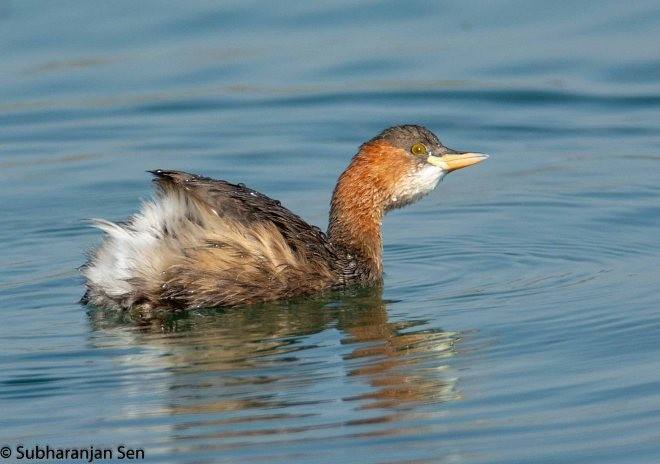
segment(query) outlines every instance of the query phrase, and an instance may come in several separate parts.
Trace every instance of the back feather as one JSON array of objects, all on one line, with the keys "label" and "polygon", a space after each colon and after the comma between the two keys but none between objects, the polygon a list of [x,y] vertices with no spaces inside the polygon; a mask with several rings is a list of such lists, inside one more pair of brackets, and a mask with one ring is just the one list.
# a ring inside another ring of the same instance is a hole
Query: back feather
[{"label": "back feather", "polygon": [[143,205],[142,210],[123,224],[94,219],[94,225],[107,233],[106,239],[82,270],[88,282],[87,302],[94,304],[124,308],[136,305],[151,307],[165,305],[184,307],[230,306],[289,297],[340,285],[342,256],[327,241],[324,234],[281,206],[279,202],[244,186],[179,172],[154,170],[157,191],[154,200]]}]

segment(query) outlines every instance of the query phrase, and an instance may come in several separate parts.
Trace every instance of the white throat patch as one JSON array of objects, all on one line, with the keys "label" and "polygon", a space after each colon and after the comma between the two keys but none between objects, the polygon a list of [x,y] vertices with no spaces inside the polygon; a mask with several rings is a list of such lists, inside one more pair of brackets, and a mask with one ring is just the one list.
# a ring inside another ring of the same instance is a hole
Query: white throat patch
[{"label": "white throat patch", "polygon": [[414,202],[434,190],[437,185],[447,172],[437,166],[427,164],[413,173],[403,178],[395,185],[390,205],[388,209],[398,208]]}]

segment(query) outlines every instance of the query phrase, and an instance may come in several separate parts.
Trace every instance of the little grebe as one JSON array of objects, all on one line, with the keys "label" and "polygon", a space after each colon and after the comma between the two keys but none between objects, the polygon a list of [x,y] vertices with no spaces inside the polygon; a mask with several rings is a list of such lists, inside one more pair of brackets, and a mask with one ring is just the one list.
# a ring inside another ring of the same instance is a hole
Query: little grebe
[{"label": "little grebe", "polygon": [[81,269],[88,283],[82,302],[115,309],[168,307],[173,309],[240,305],[284,298],[353,284],[377,281],[382,275],[381,219],[387,211],[412,203],[432,191],[447,172],[475,164],[487,158],[484,154],[458,152],[445,147],[433,133],[421,126],[405,125],[390,128],[363,144],[337,182],[332,197],[327,235],[288,210],[278,202],[247,187],[176,171],[151,170],[157,187],[156,197],[126,222],[92,221],[108,236]]}]

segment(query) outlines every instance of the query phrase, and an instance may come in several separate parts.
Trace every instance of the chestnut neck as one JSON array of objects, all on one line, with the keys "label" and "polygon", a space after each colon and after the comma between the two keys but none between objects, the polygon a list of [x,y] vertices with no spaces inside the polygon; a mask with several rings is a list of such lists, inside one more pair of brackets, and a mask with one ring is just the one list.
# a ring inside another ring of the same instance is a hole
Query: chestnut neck
[{"label": "chestnut neck", "polygon": [[386,210],[386,204],[390,196],[388,183],[392,174],[390,169],[381,162],[384,151],[392,148],[389,144],[379,141],[373,141],[364,145],[340,177],[333,193],[329,217],[328,238],[332,244],[354,258],[357,265],[352,274],[360,281],[372,281],[380,279],[382,272],[382,249],[381,222]]}]

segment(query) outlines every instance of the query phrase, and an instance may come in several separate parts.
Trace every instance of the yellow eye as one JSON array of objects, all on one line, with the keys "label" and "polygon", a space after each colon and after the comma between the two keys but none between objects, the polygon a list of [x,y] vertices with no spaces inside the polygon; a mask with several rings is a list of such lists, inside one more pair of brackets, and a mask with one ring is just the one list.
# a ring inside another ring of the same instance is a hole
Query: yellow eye
[{"label": "yellow eye", "polygon": [[411,151],[413,154],[420,155],[424,154],[428,151],[424,144],[420,143],[416,143],[411,147]]}]

